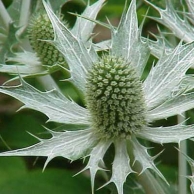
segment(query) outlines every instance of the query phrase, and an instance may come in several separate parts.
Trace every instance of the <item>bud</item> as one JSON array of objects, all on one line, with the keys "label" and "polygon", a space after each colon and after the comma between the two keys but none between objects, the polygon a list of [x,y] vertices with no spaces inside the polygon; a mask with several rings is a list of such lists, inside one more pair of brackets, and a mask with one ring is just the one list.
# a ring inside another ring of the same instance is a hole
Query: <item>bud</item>
[{"label": "bud", "polygon": [[65,60],[62,54],[50,43],[45,40],[53,40],[54,38],[54,31],[50,20],[49,19],[48,15],[45,13],[41,12],[39,13],[34,15],[31,20],[29,26],[28,30],[29,38],[30,43],[33,49],[36,53],[43,65],[48,65],[50,66],[56,64],[65,64]]}]

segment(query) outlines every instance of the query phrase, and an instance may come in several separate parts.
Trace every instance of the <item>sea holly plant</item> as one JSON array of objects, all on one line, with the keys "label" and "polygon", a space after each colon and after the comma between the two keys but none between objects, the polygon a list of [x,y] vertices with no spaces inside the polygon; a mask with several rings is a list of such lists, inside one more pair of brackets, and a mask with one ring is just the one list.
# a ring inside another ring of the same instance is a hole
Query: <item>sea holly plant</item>
[{"label": "sea holly plant", "polygon": [[[194,38],[194,23],[193,21],[194,17],[193,13],[194,9],[194,2],[191,0],[180,1],[178,4],[177,3],[177,1],[164,1],[164,4],[165,8],[162,8],[154,3],[148,0],[144,0],[145,2],[157,11],[160,15],[160,17],[152,16],[147,16],[151,19],[161,24],[170,30],[171,31],[167,33],[159,31],[160,36],[155,36],[157,40],[157,42],[150,41],[150,45],[151,49],[153,52],[154,56],[158,57],[162,54],[162,50],[158,48],[162,47],[160,46],[166,47],[167,52],[171,51],[173,47],[175,46],[167,41],[167,36],[164,34],[171,34],[173,38],[176,37],[181,40],[187,43],[193,42]],[[178,5],[179,9],[178,10],[177,10],[175,5]],[[152,50],[153,46],[155,49]],[[183,10],[179,10],[181,8]]]},{"label": "sea holly plant", "polygon": [[[2,42],[0,46],[2,58],[4,63],[0,63],[1,72],[18,75],[18,72],[22,77],[33,76],[46,75],[59,70],[61,66],[65,66],[67,68],[64,57],[62,55],[59,50],[55,49],[54,45],[50,44],[49,41],[53,40],[54,36],[54,30],[41,2],[40,0],[36,3],[31,3],[31,1],[21,1],[13,2],[7,12],[15,12],[13,16],[17,15],[16,19],[10,17],[10,20],[5,22],[8,27],[2,27],[2,33],[0,30],[0,35],[2,35]],[[64,0],[63,3],[60,1],[52,2],[51,6],[55,8],[54,12],[58,15],[61,21],[71,30],[74,35],[80,30],[80,37],[89,47],[91,43],[92,45],[91,39],[93,28],[95,27],[95,23],[90,22],[87,20],[78,17],[73,27],[70,28],[67,22],[62,14],[60,9],[55,9],[63,6],[62,5],[67,1]],[[100,0],[95,3],[91,5],[88,4],[82,14],[82,16],[94,20],[102,7],[105,0]],[[96,48],[101,51],[102,42],[100,45],[96,44]],[[35,5],[34,10],[29,9]],[[21,12],[27,14],[18,14]],[[16,47],[18,49],[12,49]],[[25,20],[22,18],[26,18]]]},{"label": "sea holly plant", "polygon": [[[180,114],[194,107],[194,103],[192,90],[194,86],[192,76],[186,74],[187,70],[194,64],[194,43],[183,44],[181,41],[171,52],[164,52],[159,58],[156,64],[153,65],[147,77],[143,80],[142,76],[147,65],[150,52],[148,41],[142,40],[141,34],[142,26],[139,29],[136,11],[136,0],[131,0],[129,7],[125,6],[119,25],[115,27],[109,24],[111,32],[111,38],[109,48],[101,53],[97,53],[96,47],[88,37],[84,38],[92,29],[95,22],[95,17],[91,19],[85,19],[85,25],[90,25],[86,28],[82,23],[84,17],[79,17],[77,21],[79,25],[70,30],[53,11],[49,3],[43,0],[43,4],[48,17],[52,25],[54,33],[54,40],[46,40],[60,52],[68,66],[68,71],[70,75],[68,81],[72,82],[79,91],[80,95],[84,98],[84,106],[79,105],[70,98],[66,97],[60,90],[55,88],[45,92],[40,91],[28,83],[20,76],[20,84],[15,86],[8,86],[4,85],[0,87],[0,92],[13,97],[21,101],[25,105],[20,108],[28,108],[36,110],[46,115],[50,121],[62,124],[63,130],[59,132],[49,129],[46,130],[53,136],[49,139],[41,139],[37,137],[38,143],[28,147],[1,153],[0,156],[42,156],[47,157],[44,168],[53,158],[61,156],[72,161],[82,158],[88,158],[86,166],[81,172],[89,169],[91,181],[91,193],[95,193],[95,178],[98,171],[106,173],[110,171],[111,175],[102,187],[106,186],[113,183],[118,194],[130,193],[124,187],[127,178],[133,175],[145,177],[140,182],[145,193],[158,193],[162,194],[167,193],[166,189],[162,187],[161,180],[168,185],[168,181],[157,167],[154,161],[159,154],[152,157],[143,141],[148,141],[160,144],[173,143],[179,144],[182,140],[188,139],[194,137],[194,126],[181,123],[176,125],[154,127],[152,122]],[[112,151],[112,145],[114,148],[114,156],[111,167],[105,162],[105,156]],[[71,130],[66,124],[77,126],[77,130]],[[104,1],[99,0],[100,8]],[[87,12],[91,14],[93,9]],[[61,68],[67,70],[63,65]],[[86,31],[90,27],[90,31]]]}]

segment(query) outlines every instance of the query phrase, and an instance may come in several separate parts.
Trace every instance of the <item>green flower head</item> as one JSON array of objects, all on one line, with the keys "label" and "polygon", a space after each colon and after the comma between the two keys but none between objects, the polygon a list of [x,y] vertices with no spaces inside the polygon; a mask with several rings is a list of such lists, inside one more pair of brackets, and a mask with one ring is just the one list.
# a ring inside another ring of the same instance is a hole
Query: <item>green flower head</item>
[{"label": "green flower head", "polygon": [[33,49],[37,54],[37,55],[42,63],[42,64],[47,65],[53,65],[57,63],[60,64],[65,63],[63,55],[51,44],[46,40],[53,40],[54,38],[54,31],[52,27],[52,25],[47,14],[43,12],[39,11],[41,12],[34,14],[32,18],[31,19],[28,29],[28,34],[30,43]]},{"label": "green flower head", "polygon": [[[62,54],[69,67],[69,71],[71,75],[69,79],[85,97],[86,106],[82,107],[56,90],[41,92],[28,84],[21,78],[21,85],[13,87],[1,87],[0,92],[10,95],[18,99],[24,103],[25,107],[37,110],[48,116],[50,121],[67,124],[81,125],[86,128],[75,131],[70,131],[66,127],[64,132],[56,132],[49,130],[53,137],[49,139],[39,139],[40,142],[32,146],[17,150],[1,153],[0,156],[43,156],[47,157],[46,166],[50,160],[57,156],[61,156],[73,161],[83,157],[89,157],[87,165],[82,171],[86,170],[90,171],[92,190],[94,194],[94,182],[96,174],[98,170],[106,170],[104,162],[104,156],[111,145],[113,144],[115,149],[114,159],[112,165],[112,174],[110,179],[104,186],[112,182],[116,185],[117,190],[119,194],[123,194],[123,186],[128,175],[132,173],[142,173],[147,169],[151,169],[165,181],[164,177],[154,164],[155,157],[149,155],[146,147],[141,144],[139,139],[143,139],[160,144],[167,143],[179,143],[183,140],[194,136],[192,125],[186,126],[182,124],[166,127],[152,127],[152,122],[179,114],[194,107],[193,99],[193,95],[190,91],[194,86],[190,81],[190,76],[186,75],[186,71],[193,65],[194,57],[194,43],[184,45],[180,44],[170,53],[163,52],[158,61],[151,69],[145,80],[142,77],[150,52],[147,42],[142,40],[141,33],[141,27],[139,30],[136,12],[136,1],[132,0],[128,9],[125,7],[118,27],[109,26],[111,31],[112,36],[108,46],[109,50],[104,55],[99,56],[95,45],[90,41],[86,41],[83,35],[86,32],[84,26],[78,24],[73,30],[69,30],[59,19],[53,12],[49,4],[43,1],[47,14],[52,24],[54,31],[54,40],[50,41]],[[141,166],[141,172],[136,172],[133,165],[137,161]],[[101,6],[105,0],[100,0],[95,3],[96,8]],[[86,23],[91,23],[91,21],[86,20]],[[100,46],[105,47],[104,42]]]}]

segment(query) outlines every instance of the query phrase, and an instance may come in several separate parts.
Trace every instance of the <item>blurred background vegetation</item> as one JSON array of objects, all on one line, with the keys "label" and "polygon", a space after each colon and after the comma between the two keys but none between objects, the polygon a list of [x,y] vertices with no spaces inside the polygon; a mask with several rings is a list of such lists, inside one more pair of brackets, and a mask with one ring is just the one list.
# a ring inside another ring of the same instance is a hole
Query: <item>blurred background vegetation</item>
[{"label": "blurred background vegetation", "polygon": [[[85,172],[75,177],[71,177],[84,167],[87,161],[84,162],[80,160],[72,163],[63,158],[56,158],[49,163],[43,174],[42,171],[46,158],[24,157],[13,157],[9,158],[0,158],[0,194],[40,194],[44,193],[49,194],[78,194],[91,194],[89,174]],[[60,125],[53,123],[46,123],[47,117],[39,112],[28,110],[22,110],[16,113],[18,109],[22,104],[18,101],[8,96],[1,94],[0,97],[0,136],[2,137],[0,143],[0,150],[3,151],[29,146],[39,141],[27,133],[28,132],[42,138],[49,138],[50,136],[43,127],[60,129]],[[164,146],[156,144],[148,144],[148,146],[153,147],[150,151],[153,156],[164,149],[162,153],[156,160],[158,167],[162,172],[169,182],[172,189],[172,193],[177,193],[176,188],[178,177],[177,171],[178,163],[178,151],[174,148],[179,146],[175,144],[169,144]],[[113,25],[117,26],[124,8],[125,0],[108,0],[98,16],[99,21],[107,22],[107,18]],[[63,13],[70,26],[73,26],[76,18],[68,12],[80,13],[84,10],[85,6],[84,2],[80,0],[73,0],[65,3],[62,8]],[[69,84],[58,80],[64,80],[64,75],[57,71],[51,75],[57,82],[61,89],[66,95],[70,95],[76,102],[82,103],[73,87]],[[159,26],[162,31],[169,31],[162,26],[155,23],[155,21],[145,18],[142,35],[146,37],[155,38],[150,34],[152,33],[157,35]],[[148,12],[148,5],[141,0],[137,0],[137,12],[140,25],[147,13],[152,16],[158,16],[157,12],[151,8]],[[110,38],[110,34],[109,30],[101,26],[97,25],[94,31],[96,35],[93,42],[99,42]],[[128,178],[125,188],[126,193],[135,194],[142,193],[133,179],[133,175]],[[152,124],[156,126],[167,126],[177,124],[177,117],[172,117]],[[95,192],[98,194],[114,194],[113,185],[107,187]],[[104,176],[99,173],[96,182],[96,188],[104,184]],[[12,77],[6,74],[0,74],[0,85]],[[156,58],[150,57],[145,73],[144,78],[151,67]],[[34,78],[26,80],[38,88],[41,88],[40,84]],[[186,114],[189,118],[188,123],[194,123],[194,115],[191,110]],[[191,157],[194,156],[192,149],[193,144],[188,141],[188,152]],[[151,2],[156,3],[162,7],[165,7],[164,0],[155,0]],[[2,0],[6,7],[11,6],[12,0]],[[106,161],[111,161],[113,154],[109,153],[106,157]],[[173,44],[179,43],[176,38],[171,38]],[[180,9],[180,3],[177,3],[177,8]],[[91,4],[96,1],[91,0]]]}]

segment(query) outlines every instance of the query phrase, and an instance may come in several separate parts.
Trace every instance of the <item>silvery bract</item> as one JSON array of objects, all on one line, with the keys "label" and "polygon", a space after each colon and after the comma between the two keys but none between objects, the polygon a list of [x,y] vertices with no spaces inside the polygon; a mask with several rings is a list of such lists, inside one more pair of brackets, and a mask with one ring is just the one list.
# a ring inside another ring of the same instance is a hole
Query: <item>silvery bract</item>
[{"label": "silvery bract", "polygon": [[[79,105],[55,89],[47,92],[42,92],[36,89],[27,83],[21,78],[21,85],[12,87],[1,86],[0,92],[10,95],[23,102],[24,104],[23,108],[30,108],[41,112],[48,116],[49,121],[67,124],[81,125],[82,129],[75,131],[71,131],[64,127],[64,132],[56,132],[49,130],[53,137],[49,139],[39,139],[40,142],[29,147],[0,154],[2,156],[47,156],[45,167],[52,158],[59,156],[64,157],[72,161],[85,157],[89,157],[89,161],[83,171],[88,169],[90,172],[92,188],[92,193],[94,193],[94,181],[97,171],[102,170],[107,170],[103,161],[104,156],[111,144],[114,144],[115,150],[115,154],[112,166],[112,175],[110,179],[104,186],[112,182],[116,185],[117,190],[119,194],[123,194],[123,185],[128,175],[135,172],[133,164],[138,161],[141,165],[141,173],[147,169],[151,169],[163,179],[166,181],[164,177],[154,163],[155,157],[148,155],[148,148],[142,145],[138,139],[145,139],[159,144],[170,143],[179,143],[184,140],[194,136],[193,125],[186,126],[182,124],[166,127],[152,127],[152,122],[172,116],[180,114],[194,107],[194,95],[191,91],[194,87],[192,75],[185,75],[186,71],[194,64],[194,43],[184,45],[180,44],[170,52],[167,53],[163,52],[158,61],[151,69],[146,79],[141,79],[150,52],[146,41],[141,41],[141,29],[138,29],[138,25],[136,13],[136,1],[132,0],[129,8],[124,10],[121,20],[117,28],[110,26],[112,35],[110,49],[102,57],[98,56],[93,44],[87,44],[82,33],[83,26],[78,25],[76,31],[71,31],[64,26],[53,12],[49,4],[43,1],[46,11],[52,23],[55,34],[54,40],[50,41],[63,55],[69,67],[69,71],[71,75],[70,81],[78,88],[85,98],[86,104],[86,108]],[[103,1],[98,1],[98,3],[103,3]]]},{"label": "silvery bract", "polygon": [[[172,34],[171,35],[175,36],[181,40],[187,43],[193,42],[194,38],[194,13],[194,1],[190,0],[185,0],[187,8],[181,3],[182,1],[178,3],[179,7],[182,7],[183,9],[182,11],[178,10],[177,11],[174,7],[175,2],[171,1],[165,1],[165,9],[163,9],[159,7],[147,0],[143,0],[150,5],[156,10],[157,10],[160,15],[160,17],[156,17],[150,16],[148,17],[160,23],[166,27],[171,30]],[[166,52],[170,52],[174,46],[170,43],[167,40],[164,34],[166,34],[159,31],[160,36],[155,36],[157,40],[158,41],[150,41],[150,47],[152,52],[154,56],[159,57],[163,52],[162,48],[160,47],[165,47]],[[187,9],[188,7],[188,12],[186,11]]]}]

